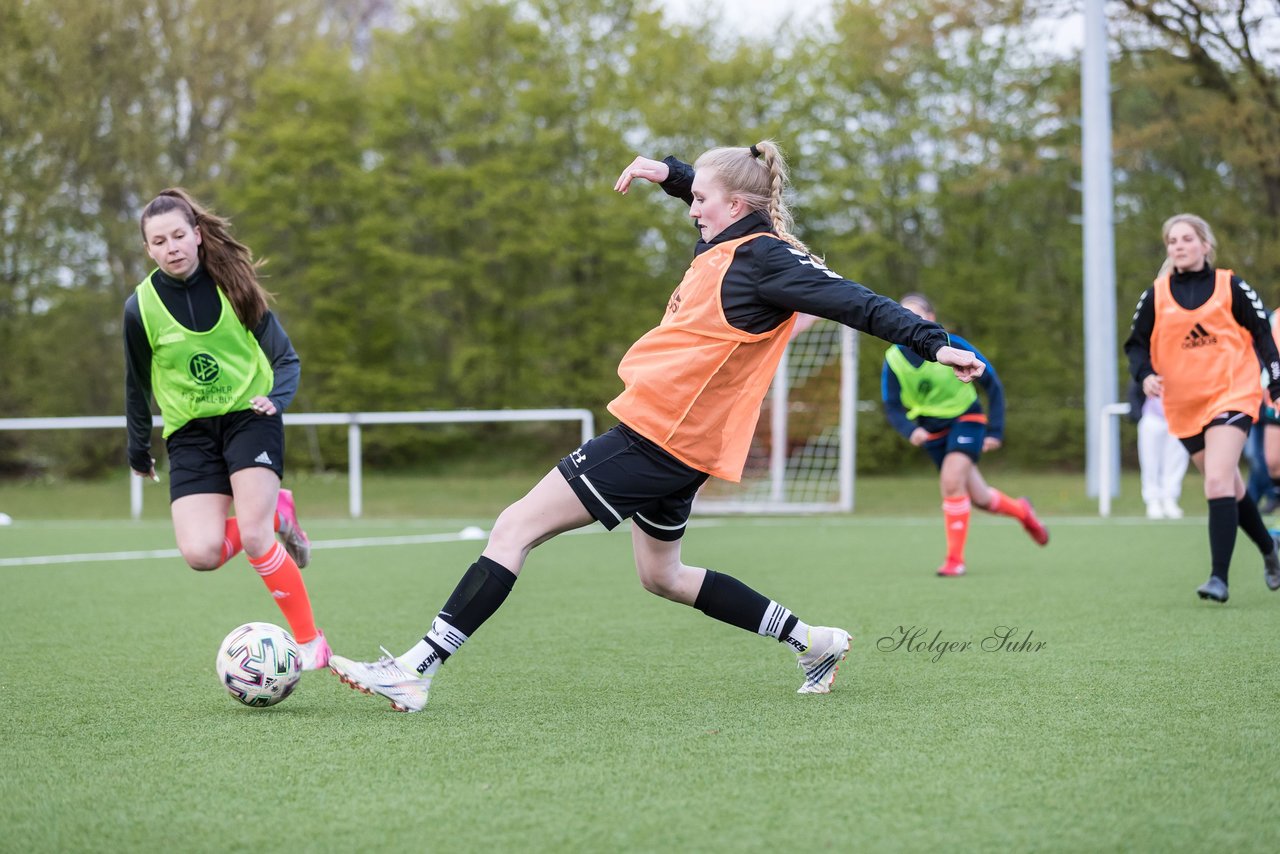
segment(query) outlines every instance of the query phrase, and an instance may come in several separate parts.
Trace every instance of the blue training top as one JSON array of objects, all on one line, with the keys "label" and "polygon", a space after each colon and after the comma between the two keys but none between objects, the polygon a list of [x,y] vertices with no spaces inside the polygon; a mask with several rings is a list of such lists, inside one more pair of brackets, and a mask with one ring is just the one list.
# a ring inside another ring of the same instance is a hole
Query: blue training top
[{"label": "blue training top", "polygon": [[[913,421],[907,418],[906,409],[901,402],[901,388],[897,377],[889,367],[886,360],[881,373],[882,399],[887,417],[892,427],[905,438],[909,438],[915,427],[921,427],[932,433],[948,428],[956,419],[940,419],[923,416]],[[952,334],[950,340],[953,347],[972,351],[986,366],[984,372],[977,382],[986,393],[989,405],[987,435],[1003,441],[1003,428],[1005,417],[1005,398],[1002,385],[993,364],[975,347],[960,336]],[[900,348],[911,365],[917,366],[924,362],[922,358],[908,349]],[[983,411],[980,400],[975,402],[963,415]]]}]

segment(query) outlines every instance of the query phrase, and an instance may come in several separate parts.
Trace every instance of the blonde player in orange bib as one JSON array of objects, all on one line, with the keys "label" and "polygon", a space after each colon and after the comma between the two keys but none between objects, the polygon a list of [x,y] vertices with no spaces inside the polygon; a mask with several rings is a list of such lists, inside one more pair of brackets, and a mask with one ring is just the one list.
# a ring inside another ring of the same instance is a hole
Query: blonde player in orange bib
[{"label": "blonde player in orange bib", "polygon": [[613,189],[624,194],[635,178],[653,182],[687,203],[700,235],[691,265],[668,300],[660,323],[629,348],[618,369],[625,390],[608,406],[621,424],[568,454],[529,493],[498,516],[481,557],[468,569],[422,639],[402,655],[364,663],[333,655],[329,667],[353,688],[387,698],[396,710],[415,712],[425,707],[433,674],[502,605],[532,549],[560,534],[598,521],[608,530],[631,518],[634,561],[643,587],[656,595],[694,608],[719,621],[779,641],[795,652],[804,677],[798,693],[827,694],[851,643],[844,629],[808,625],[784,606],[728,574],[683,563],[681,545],[694,496],[708,477],[739,481],[763,399],[799,313],[820,315],[907,347],[925,359],[948,365],[966,382],[982,374],[983,366],[973,353],[951,347],[946,330],[828,269],[791,232],[791,218],[782,198],[787,179],[784,160],[773,142],[762,142],[750,147],[716,148],[701,155],[693,168],[671,157],[661,162],[638,156],[622,173]]},{"label": "blonde player in orange bib", "polygon": [[1152,287],[1144,292],[1137,305],[1125,350],[1134,376],[1147,396],[1162,398],[1170,432],[1180,439],[1203,475],[1208,511],[1211,575],[1196,591],[1200,598],[1222,603],[1228,601],[1228,573],[1238,526],[1254,542],[1264,559],[1264,580],[1270,591],[1280,589],[1280,556],[1253,500],[1248,497],[1238,464],[1250,427],[1264,400],[1258,379],[1260,362],[1265,373],[1269,397],[1280,400],[1280,359],[1261,300],[1249,285],[1230,271],[1212,267],[1217,245],[1209,225],[1197,215],[1179,214],[1167,220],[1162,229],[1167,257]]}]

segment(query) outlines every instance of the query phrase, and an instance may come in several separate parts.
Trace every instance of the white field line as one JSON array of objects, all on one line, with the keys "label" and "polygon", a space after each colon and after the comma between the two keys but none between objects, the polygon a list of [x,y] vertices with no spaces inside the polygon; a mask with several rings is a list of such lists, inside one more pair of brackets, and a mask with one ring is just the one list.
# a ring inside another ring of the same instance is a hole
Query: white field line
[{"label": "white field line", "polygon": [[[756,527],[790,527],[800,525],[807,527],[931,527],[939,524],[938,517],[870,517],[848,518],[778,517],[736,517],[690,520],[689,528],[723,527],[740,524]],[[48,555],[7,558],[0,558],[0,567],[12,567],[181,558],[180,552],[175,548],[167,549]],[[321,540],[312,541],[313,550],[344,549],[420,545],[465,541],[480,541],[487,538],[487,531],[478,536],[473,532],[460,532]],[[1087,515],[1083,517],[1049,517],[1049,527],[1139,527],[1189,524],[1204,525],[1203,518],[1190,517],[1180,520],[1151,521],[1141,517],[1102,518]],[[601,526],[593,525],[567,534],[574,535],[607,533]],[[987,524],[1003,524],[1005,520],[986,519]]]},{"label": "white field line", "polygon": [[[322,540],[312,540],[313,550],[344,549],[428,544],[467,541],[484,541],[488,532],[460,531],[445,533]],[[0,558],[0,567],[26,566],[181,558],[181,553],[177,548],[168,549],[32,556],[11,558]],[[602,528],[594,526],[567,533],[576,534],[608,533]]]},{"label": "white field line", "polygon": [[[126,561],[181,558],[181,553],[177,548],[154,550],[52,555],[11,558],[0,558],[0,567],[44,565],[97,562]],[[477,539],[472,536],[464,536],[459,532],[452,533],[342,539],[312,542],[313,549],[343,549],[367,547],[415,545]]]}]

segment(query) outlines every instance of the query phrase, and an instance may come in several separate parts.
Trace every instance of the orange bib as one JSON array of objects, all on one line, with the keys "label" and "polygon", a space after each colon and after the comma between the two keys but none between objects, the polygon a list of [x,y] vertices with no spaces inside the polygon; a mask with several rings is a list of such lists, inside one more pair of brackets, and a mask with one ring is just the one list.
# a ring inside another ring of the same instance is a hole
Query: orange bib
[{"label": "orange bib", "polygon": [[1150,344],[1151,364],[1164,383],[1163,404],[1170,431],[1175,437],[1186,438],[1198,435],[1213,418],[1228,411],[1242,412],[1256,419],[1262,402],[1262,391],[1257,380],[1260,368],[1249,332],[1238,324],[1232,313],[1231,271],[1219,269],[1216,273],[1213,295],[1203,305],[1193,310],[1183,309],[1172,296],[1169,275],[1154,281],[1155,322]]},{"label": "orange bib", "polygon": [[617,368],[626,388],[607,408],[621,421],[691,467],[728,481],[739,482],[765,395],[788,342],[795,314],[769,332],[753,334],[737,329],[725,319],[721,299],[721,284],[739,246],[764,234],[755,234],[716,245],[696,257],[672,296],[661,323],[635,342]]}]

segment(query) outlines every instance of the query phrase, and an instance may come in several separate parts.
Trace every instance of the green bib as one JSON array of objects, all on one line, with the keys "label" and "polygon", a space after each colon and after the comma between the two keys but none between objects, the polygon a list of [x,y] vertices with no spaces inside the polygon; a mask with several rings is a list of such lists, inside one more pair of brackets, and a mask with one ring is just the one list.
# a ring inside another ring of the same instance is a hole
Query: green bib
[{"label": "green bib", "polygon": [[965,383],[957,379],[952,368],[927,360],[917,367],[911,364],[898,346],[894,344],[886,352],[886,362],[897,378],[901,389],[901,402],[907,410],[907,417],[912,420],[922,416],[936,418],[954,418],[966,412],[977,398],[977,393],[972,384]]},{"label": "green bib", "polygon": [[249,408],[252,397],[269,394],[275,379],[270,363],[253,334],[242,325],[222,289],[217,288],[222,311],[217,324],[207,332],[195,332],[181,325],[166,309],[148,275],[136,288],[141,318],[152,350],[151,380],[152,392],[161,411],[165,438],[193,419],[216,416]]}]

